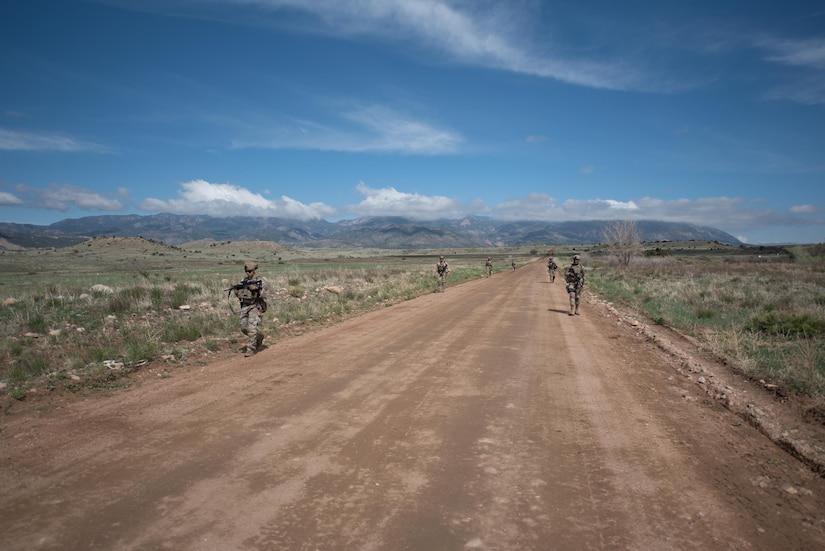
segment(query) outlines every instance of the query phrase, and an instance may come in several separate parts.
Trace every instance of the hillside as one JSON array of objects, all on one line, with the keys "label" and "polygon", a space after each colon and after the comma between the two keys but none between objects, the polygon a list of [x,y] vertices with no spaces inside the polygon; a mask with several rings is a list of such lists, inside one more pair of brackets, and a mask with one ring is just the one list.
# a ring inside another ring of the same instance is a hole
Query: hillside
[{"label": "hillside", "polygon": [[[604,229],[614,221],[545,222],[535,221],[500,221],[482,217],[468,217],[458,220],[419,221],[398,217],[374,217],[330,222],[323,220],[304,221],[275,218],[249,217],[216,217],[197,215],[166,214],[148,215],[111,215],[68,219],[46,226],[23,224],[0,223],[0,249],[61,247],[72,245],[89,238],[102,236],[123,237],[142,237],[174,246],[189,242],[260,241],[275,242],[285,246],[314,248],[455,248],[545,245],[563,245],[601,242]],[[654,221],[638,221],[636,225],[642,240],[647,242],[670,241],[714,241],[729,245],[740,245],[740,241],[731,235],[715,228],[691,224]]]}]

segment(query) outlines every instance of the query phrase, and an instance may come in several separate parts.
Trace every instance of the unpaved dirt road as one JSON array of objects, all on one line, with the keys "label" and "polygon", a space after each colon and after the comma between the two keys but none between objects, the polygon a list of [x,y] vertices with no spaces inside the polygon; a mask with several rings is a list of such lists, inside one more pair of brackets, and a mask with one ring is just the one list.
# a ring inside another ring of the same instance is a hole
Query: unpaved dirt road
[{"label": "unpaved dirt road", "polygon": [[0,419],[0,547],[6,551],[43,549],[180,550],[682,550],[825,550],[825,482],[743,420],[706,396],[700,387],[675,371],[666,354],[626,324],[619,323],[595,303],[584,303],[581,316],[569,316],[562,282],[551,284],[540,262],[364,315],[315,332],[276,341],[252,359],[236,358],[176,372],[175,376],[44,412],[9,413]]}]

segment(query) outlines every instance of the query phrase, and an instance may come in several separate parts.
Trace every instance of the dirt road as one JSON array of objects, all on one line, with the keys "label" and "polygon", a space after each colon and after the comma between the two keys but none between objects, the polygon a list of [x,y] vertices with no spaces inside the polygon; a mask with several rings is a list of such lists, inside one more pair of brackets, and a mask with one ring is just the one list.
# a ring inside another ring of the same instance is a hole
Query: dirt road
[{"label": "dirt road", "polygon": [[237,358],[177,372],[173,378],[149,381],[108,397],[95,398],[39,413],[13,414],[0,417],[0,548],[7,550],[59,549],[176,550],[500,550],[665,549],[730,550],[825,549],[825,482],[736,415],[706,396],[700,387],[674,370],[667,355],[596,303],[585,303],[580,316],[567,316],[567,298],[559,278],[552,286],[541,262],[364,315],[316,332],[276,341],[252,359]]}]

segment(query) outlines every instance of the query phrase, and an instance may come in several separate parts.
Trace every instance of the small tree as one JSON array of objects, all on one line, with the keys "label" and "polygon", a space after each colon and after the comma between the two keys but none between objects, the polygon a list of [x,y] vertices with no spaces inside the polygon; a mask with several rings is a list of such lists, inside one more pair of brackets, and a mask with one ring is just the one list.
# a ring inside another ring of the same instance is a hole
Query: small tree
[{"label": "small tree", "polygon": [[633,257],[641,255],[641,241],[635,221],[629,220],[622,220],[609,225],[603,230],[603,238],[610,254],[616,257],[617,261],[620,266],[629,266]]}]

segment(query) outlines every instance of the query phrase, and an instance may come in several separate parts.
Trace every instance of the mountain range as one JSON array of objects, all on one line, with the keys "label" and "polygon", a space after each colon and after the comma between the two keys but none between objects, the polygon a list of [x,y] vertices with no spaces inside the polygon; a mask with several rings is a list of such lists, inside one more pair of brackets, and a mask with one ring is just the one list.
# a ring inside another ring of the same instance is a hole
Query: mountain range
[{"label": "mountain range", "polygon": [[[469,217],[453,220],[420,221],[399,217],[369,217],[331,222],[322,219],[306,221],[263,217],[220,217],[163,213],[154,215],[105,215],[63,220],[49,225],[0,223],[0,249],[21,249],[69,246],[90,238],[99,236],[142,237],[174,246],[198,240],[231,241],[263,240],[294,247],[418,249],[447,247],[454,248],[584,244],[602,242],[605,229],[618,221],[582,221],[560,222],[525,221],[501,221],[483,217]],[[691,224],[649,220],[636,222],[636,228],[643,242],[705,240],[731,245],[743,244],[737,238],[716,228]]]}]

